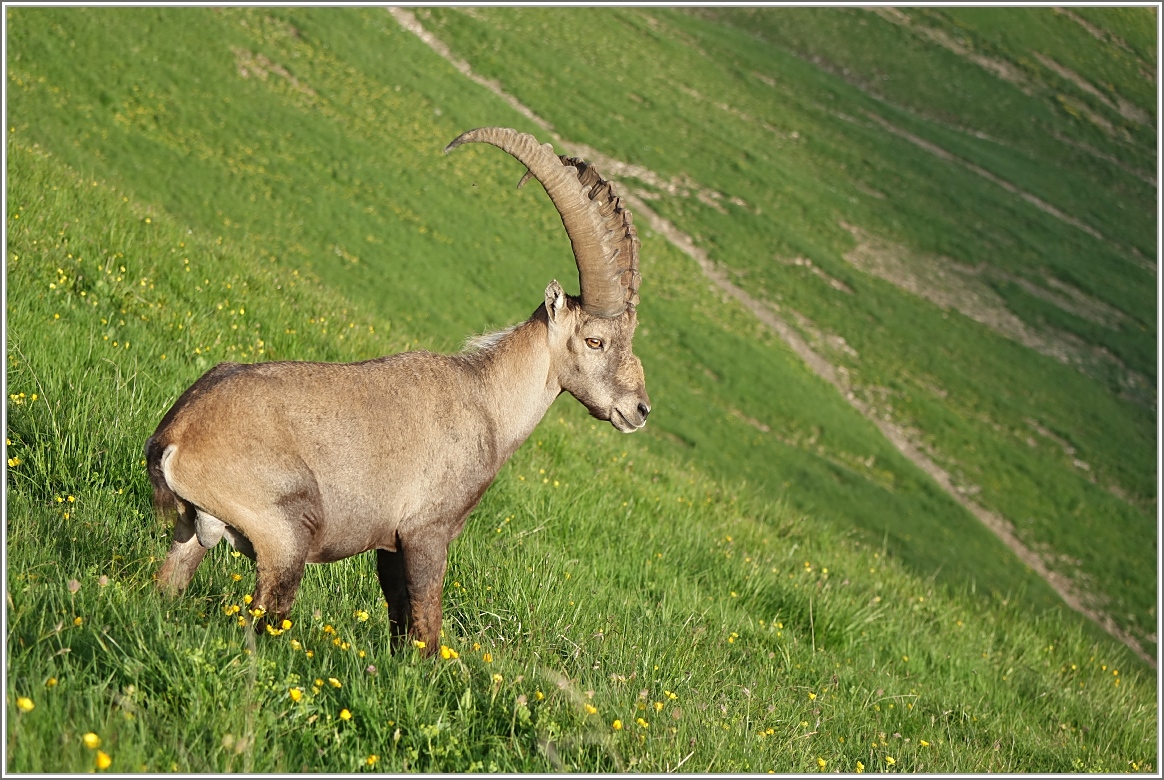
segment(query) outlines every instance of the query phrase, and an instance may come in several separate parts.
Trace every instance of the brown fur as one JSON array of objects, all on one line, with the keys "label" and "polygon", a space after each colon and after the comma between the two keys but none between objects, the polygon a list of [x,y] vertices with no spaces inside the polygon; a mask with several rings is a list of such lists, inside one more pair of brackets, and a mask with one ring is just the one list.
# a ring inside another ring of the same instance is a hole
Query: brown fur
[{"label": "brown fur", "polygon": [[546,302],[525,322],[485,342],[487,346],[455,355],[409,352],[351,364],[292,362],[218,365],[194,383],[169,410],[144,448],[158,512],[175,516],[174,544],[158,575],[159,587],[178,593],[187,586],[205,552],[193,530],[207,515],[226,524],[227,539],[256,558],[258,573],[252,606],[264,608],[269,619],[280,620],[291,607],[306,563],[329,562],[377,549],[377,572],[389,608],[395,644],[408,635],[424,642],[427,653],[438,647],[442,590],[448,546],[503,464],[532,431],[558,394],[568,390],[597,417],[628,433],[644,425],[649,408],[641,365],[630,349],[637,318],[633,307],[615,318],[592,317],[554,281],[546,290]]}]

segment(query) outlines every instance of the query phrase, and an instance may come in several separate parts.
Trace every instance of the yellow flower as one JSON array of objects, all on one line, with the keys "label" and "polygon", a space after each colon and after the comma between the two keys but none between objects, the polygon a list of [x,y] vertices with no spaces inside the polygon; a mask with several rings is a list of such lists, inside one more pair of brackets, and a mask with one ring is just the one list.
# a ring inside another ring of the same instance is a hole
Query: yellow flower
[{"label": "yellow flower", "polygon": [[817,696],[814,692],[809,692],[808,695],[809,700],[814,700],[818,697]]},{"label": "yellow flower", "polygon": [[297,687],[292,687],[289,691],[290,698],[295,702],[299,702],[301,700],[303,693],[301,689]]},{"label": "yellow flower", "polygon": [[244,604],[248,605],[252,602],[253,598],[250,594],[248,594],[243,597],[243,600]]},{"label": "yellow flower", "polygon": [[584,709],[588,715],[592,715],[597,713],[597,709],[591,705],[587,703],[588,704],[584,704]]},{"label": "yellow flower", "polygon": [[330,624],[326,624],[322,629],[325,634],[329,634],[334,633],[334,628]]},{"label": "yellow flower", "polygon": [[860,761],[856,761],[856,773],[863,773],[865,768],[864,764]]},{"label": "yellow flower", "polygon": [[242,579],[242,575],[237,573],[233,573],[232,572],[231,577],[233,581],[239,581]]},{"label": "yellow flower", "polygon": [[290,641],[290,645],[293,650],[299,651],[302,647],[300,641],[293,639]]},{"label": "yellow flower", "polygon": [[493,659],[491,654],[489,652],[485,652],[482,657],[483,661],[486,663],[491,663]]},{"label": "yellow flower", "polygon": [[413,643],[415,647],[419,649],[423,649],[426,647],[426,643],[422,640],[414,640]]},{"label": "yellow flower", "polygon": [[645,729],[649,727],[649,723],[641,717],[636,718],[636,723],[641,727]]},{"label": "yellow flower", "polygon": [[255,608],[247,611],[255,618],[259,618],[263,617],[266,613],[265,607],[260,606]]},{"label": "yellow flower", "polygon": [[925,740],[919,740],[919,744],[923,747],[927,747],[931,745],[929,742]]},{"label": "yellow flower", "polygon": [[891,766],[895,765],[896,762],[894,758],[890,756],[886,756],[885,759],[887,766]]},{"label": "yellow flower", "polygon": [[622,729],[622,723],[620,719],[615,719],[612,723],[612,728],[617,731]]},{"label": "yellow flower", "polygon": [[654,701],[654,708],[656,712],[661,711],[663,708],[663,703],[661,702],[656,701],[655,703]]},{"label": "yellow flower", "polygon": [[322,679],[316,678],[314,681],[314,685],[318,687],[322,687],[324,683]]},{"label": "yellow flower", "polygon": [[495,684],[500,684],[503,680],[503,675],[496,673],[492,675],[492,679]]},{"label": "yellow flower", "polygon": [[45,686],[49,688],[56,686],[58,683],[57,677],[50,677],[45,681]]},{"label": "yellow flower", "polygon": [[826,760],[818,757],[817,761],[818,765],[821,769],[824,769],[827,764]]},{"label": "yellow flower", "polygon": [[76,626],[81,626],[84,622],[82,616],[78,616],[74,618],[73,624]]},{"label": "yellow flower", "polygon": [[314,653],[310,650],[305,650],[305,654],[308,659],[310,659],[314,657]]},{"label": "yellow flower", "polygon": [[535,690],[535,698],[540,701],[544,699],[544,693],[539,690]]},{"label": "yellow flower", "polygon": [[366,762],[367,766],[373,766],[379,761],[379,756],[375,754],[372,754],[367,757]]},{"label": "yellow flower", "polygon": [[460,655],[454,650],[442,644],[440,651],[441,657],[446,660],[457,659]]},{"label": "yellow flower", "polygon": [[30,712],[35,706],[32,700],[27,697],[18,697],[16,700],[16,704],[17,708],[24,712]]},{"label": "yellow flower", "polygon": [[332,687],[337,688],[342,688],[342,683],[338,679],[333,677],[329,677],[328,682]]},{"label": "yellow flower", "polygon": [[358,621],[363,622],[367,621],[369,618],[369,613],[363,610],[359,610],[354,614]]},{"label": "yellow flower", "polygon": [[677,699],[677,695],[672,692],[665,690],[664,693],[667,697],[668,698],[673,700]]},{"label": "yellow flower", "polygon": [[90,732],[83,735],[82,740],[87,749],[94,750],[101,746],[101,741],[98,735],[92,732]]},{"label": "yellow flower", "polygon": [[98,769],[103,770],[107,769],[111,765],[112,761],[110,756],[104,752],[99,750],[96,755],[95,764]]},{"label": "yellow flower", "polygon": [[281,627],[283,630],[287,630],[291,628],[293,624],[289,619],[284,619],[281,623]]},{"label": "yellow flower", "polygon": [[352,715],[348,709],[345,708],[340,711],[339,716],[341,720],[347,721],[351,719]]}]

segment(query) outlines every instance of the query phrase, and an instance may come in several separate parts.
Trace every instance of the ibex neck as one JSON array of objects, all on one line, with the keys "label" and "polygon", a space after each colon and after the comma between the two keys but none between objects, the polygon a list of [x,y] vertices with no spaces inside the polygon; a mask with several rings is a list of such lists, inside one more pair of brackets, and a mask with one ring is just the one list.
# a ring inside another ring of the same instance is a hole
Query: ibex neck
[{"label": "ibex neck", "polygon": [[502,463],[527,439],[561,391],[556,375],[552,375],[552,362],[547,338],[548,330],[543,311],[539,310],[531,319],[499,335],[495,342],[464,356],[478,376],[488,414],[491,418],[496,436],[496,451]]}]

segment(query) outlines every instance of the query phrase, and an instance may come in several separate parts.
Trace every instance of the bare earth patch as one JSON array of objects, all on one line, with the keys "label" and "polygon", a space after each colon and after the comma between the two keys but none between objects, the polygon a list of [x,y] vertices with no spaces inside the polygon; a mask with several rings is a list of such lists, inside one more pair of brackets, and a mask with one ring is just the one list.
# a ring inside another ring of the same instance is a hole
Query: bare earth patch
[{"label": "bare earth patch", "polygon": [[857,227],[841,222],[841,226],[852,234],[858,245],[842,256],[855,268],[889,282],[946,310],[953,309],[1011,340],[1072,367],[1093,378],[1101,378],[1107,371],[1115,370],[1128,397],[1153,406],[1150,380],[1127,368],[1119,358],[1106,349],[1085,342],[1074,335],[1048,327],[1037,328],[1023,321],[1007,307],[1004,300],[986,281],[990,278],[999,278],[1021,286],[1025,291],[1070,313],[1109,328],[1115,328],[1124,317],[1122,312],[1053,277],[1045,277],[1050,289],[991,266],[968,266],[949,258],[924,255],[871,235]]},{"label": "bare earth patch", "polygon": [[[703,273],[728,296],[732,297],[779,336],[817,374],[835,387],[850,404],[874,424],[902,454],[929,475],[950,495],[992,531],[1028,566],[1048,583],[1070,607],[1092,620],[1130,648],[1155,670],[1157,661],[1147,654],[1137,639],[1123,630],[1108,616],[1092,608],[1093,598],[1079,591],[1070,579],[1048,567],[1042,557],[1022,543],[1009,520],[971,501],[965,489],[958,490],[947,472],[939,466],[915,443],[916,437],[874,410],[854,393],[843,366],[836,368],[809,345],[797,330],[782,319],[773,308],[730,280],[725,269],[715,263],[688,235],[650,208],[645,200],[624,190],[620,195],[651,228],[695,261]],[[406,29],[412,32],[470,79],[492,91],[540,127],[571,154],[585,157],[614,179],[619,171],[633,170],[644,175],[653,175],[657,181],[665,181],[656,174],[609,157],[587,146],[562,139],[550,124],[503,90],[499,83],[477,76],[467,63],[454,57],[448,47],[423,28],[411,12],[398,8],[388,8],[389,13]],[[741,419],[763,433],[764,423],[741,415]],[[934,147],[943,156],[954,158],[949,153]],[[1072,222],[1097,236],[1091,228]],[[983,175],[993,179],[993,175],[979,169]],[[1009,189],[1017,191],[1011,184],[1004,183]]]}]

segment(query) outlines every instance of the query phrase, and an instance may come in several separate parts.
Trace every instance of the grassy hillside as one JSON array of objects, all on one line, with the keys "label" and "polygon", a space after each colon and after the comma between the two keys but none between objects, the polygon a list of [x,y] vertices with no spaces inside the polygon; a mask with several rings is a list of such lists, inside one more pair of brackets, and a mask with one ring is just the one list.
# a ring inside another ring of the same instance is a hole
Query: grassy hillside
[{"label": "grassy hillside", "polygon": [[[9,18],[8,758],[12,771],[80,771],[94,764],[80,735],[95,731],[123,770],[586,769],[788,770],[879,768],[935,771],[1149,769],[1155,685],[1127,652],[1055,607],[1054,594],[743,310],[721,299],[670,244],[643,229],[645,286],[639,344],[656,410],[647,436],[618,437],[565,397],[502,474],[455,545],[445,593],[447,643],[460,657],[433,662],[387,655],[382,604],[368,559],[311,569],[287,634],[253,641],[226,611],[249,590],[254,568],[216,547],[184,600],[164,602],[151,587],[169,533],[152,518],[139,448],[167,406],[200,372],[221,359],[357,359],[414,346],[453,349],[466,334],[527,317],[553,275],[573,286],[572,260],[557,217],[539,189],[512,190],[521,168],[493,149],[438,150],[465,127],[494,123],[534,129],[500,101],[466,80],[378,9],[314,11],[22,9]],[[880,282],[830,268],[867,302],[888,301],[940,329],[948,322]],[[951,313],[969,344],[1010,345]],[[659,208],[694,233],[691,198]],[[774,263],[797,283],[781,290],[811,289],[814,278]]]},{"label": "grassy hillside", "polygon": [[[1134,103],[1151,127],[1110,114],[1114,138],[1066,110],[1056,96],[1095,100],[1072,82],[1053,81],[1035,55],[1083,69],[1109,51],[1077,24],[1049,10],[924,14],[906,23],[857,9],[708,12],[728,26],[672,12],[525,9],[465,13],[445,8],[431,12],[427,25],[485,77],[496,79],[567,137],[686,185],[675,193],[629,180],[754,293],[799,316],[784,315],[850,376],[853,392],[909,430],[975,500],[1012,521],[1019,536],[1152,648],[1156,618],[1156,282],[1147,260],[1156,256],[1155,188],[1124,170],[1155,170],[1154,104],[1135,70],[1084,69],[1086,77]],[[1006,81],[972,58],[987,55],[963,40],[959,56],[917,30],[954,26],[997,58],[1033,71]],[[896,550],[914,561],[908,529],[888,529]],[[752,417],[786,432],[787,426],[758,404],[743,408]],[[887,124],[929,145],[929,150],[885,128]],[[1046,55],[1028,46],[1055,39]],[[1064,215],[1038,208],[1015,188]],[[695,197],[702,186],[720,199]],[[601,50],[585,43],[590,36],[604,41]]]}]

